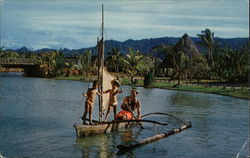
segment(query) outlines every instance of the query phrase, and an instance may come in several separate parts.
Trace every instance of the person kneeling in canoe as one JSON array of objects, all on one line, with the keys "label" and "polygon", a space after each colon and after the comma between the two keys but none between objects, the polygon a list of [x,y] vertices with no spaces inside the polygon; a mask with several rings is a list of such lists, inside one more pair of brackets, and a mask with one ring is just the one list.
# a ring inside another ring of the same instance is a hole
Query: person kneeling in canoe
[{"label": "person kneeling in canoe", "polygon": [[[116,116],[117,120],[127,120],[136,119],[140,119],[141,115],[140,106],[141,106],[140,102],[137,97],[138,93],[139,93],[137,89],[133,88],[131,91],[131,95],[130,96],[126,96],[124,99],[121,107],[122,111],[119,112]],[[132,113],[136,110],[137,112],[137,116],[135,117],[136,116]]]},{"label": "person kneeling in canoe", "polygon": [[81,94],[86,97],[85,106],[85,111],[82,118],[83,122],[83,124],[86,124],[86,121],[87,113],[89,113],[89,123],[90,125],[94,125],[94,123],[92,121],[92,114],[94,106],[94,103],[96,98],[96,94],[100,96],[102,95],[97,91],[98,85],[98,81],[96,80],[94,81],[93,82],[92,88],[90,88],[88,89],[86,95],[85,93]]}]

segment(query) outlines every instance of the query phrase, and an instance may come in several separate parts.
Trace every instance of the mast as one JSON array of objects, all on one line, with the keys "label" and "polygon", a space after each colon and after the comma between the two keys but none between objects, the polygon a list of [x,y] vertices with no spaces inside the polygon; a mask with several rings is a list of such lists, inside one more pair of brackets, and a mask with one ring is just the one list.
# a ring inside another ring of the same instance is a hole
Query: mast
[{"label": "mast", "polygon": [[[104,6],[102,3],[102,34],[101,32],[102,36],[102,40],[101,38],[102,42],[102,50],[101,59],[101,63],[102,73],[104,69],[104,35],[103,37],[104,33]],[[102,84],[103,86],[103,81]]]},{"label": "mast", "polygon": [[[98,68],[97,72],[98,78],[98,83],[100,83],[101,83],[101,76],[100,72],[101,73],[100,69],[101,67],[100,48],[100,41],[98,37],[97,38],[97,62]],[[98,101],[99,117],[99,122],[101,122],[101,118],[102,116],[100,110],[101,112],[101,108],[102,104],[101,103],[102,97],[98,95]],[[98,92],[101,93],[101,85],[99,84],[98,87]]]},{"label": "mast", "polygon": [[[104,6],[102,3],[102,17],[101,32],[101,36],[102,36],[100,41],[98,43],[98,49],[102,49],[100,50],[98,50],[99,63],[98,72],[98,80],[100,84],[99,85],[99,92],[102,93],[103,91],[103,79],[104,63],[104,36],[103,38],[104,30]],[[102,120],[103,112],[103,106],[102,108],[103,102],[103,97],[99,97],[99,122],[103,121]]]}]

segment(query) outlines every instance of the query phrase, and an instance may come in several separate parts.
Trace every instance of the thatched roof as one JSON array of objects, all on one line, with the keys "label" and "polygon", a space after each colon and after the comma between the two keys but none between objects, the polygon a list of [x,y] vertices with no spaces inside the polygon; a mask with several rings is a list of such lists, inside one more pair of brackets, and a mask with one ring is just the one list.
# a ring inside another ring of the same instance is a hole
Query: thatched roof
[{"label": "thatched roof", "polygon": [[[200,53],[195,45],[191,39],[188,35],[189,34],[184,34],[174,46],[172,46],[175,53],[177,53],[179,51],[183,51],[184,53],[185,54],[189,56],[189,57],[193,57],[201,55],[200,54]],[[172,57],[170,54],[167,54],[161,65],[161,67],[168,68],[172,68],[174,67]]]},{"label": "thatched roof", "polygon": [[189,37],[187,33],[185,33],[179,41],[175,44],[174,49],[176,53],[178,50],[182,50],[184,53],[190,57],[196,56],[200,55],[200,53],[190,37]]}]

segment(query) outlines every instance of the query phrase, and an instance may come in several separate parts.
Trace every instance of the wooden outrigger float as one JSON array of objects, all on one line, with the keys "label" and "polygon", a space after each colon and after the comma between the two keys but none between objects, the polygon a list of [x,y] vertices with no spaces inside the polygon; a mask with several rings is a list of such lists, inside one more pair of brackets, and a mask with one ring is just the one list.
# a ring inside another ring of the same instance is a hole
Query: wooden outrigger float
[{"label": "wooden outrigger float", "polygon": [[[117,131],[117,130],[126,128],[132,125],[139,125],[140,128],[144,129],[143,125],[140,123],[150,123],[164,126],[168,125],[167,123],[163,123],[152,120],[148,120],[144,119],[146,116],[153,115],[158,115],[167,116],[172,118],[176,120],[183,125],[179,126],[181,127],[175,128],[165,133],[156,135],[152,137],[144,139],[138,143],[127,146],[128,145],[122,145],[116,146],[121,150],[126,150],[146,144],[150,143],[173,134],[180,132],[186,129],[191,127],[191,122],[186,122],[170,114],[157,112],[158,113],[149,113],[142,116],[142,119],[136,120],[138,119],[128,120],[117,120],[113,121],[105,122],[102,120],[103,112],[104,111],[107,104],[108,98],[108,97],[103,94],[98,100],[99,102],[99,119],[98,121],[94,120],[93,121],[95,125],[87,125],[83,124],[77,125],[75,123],[74,127],[76,132],[77,138],[85,137],[90,136],[101,134],[103,134],[107,132]],[[100,41],[99,39],[97,43],[98,55],[98,79],[99,83],[101,83],[99,87],[98,88],[99,93],[101,93],[105,90],[111,87],[110,80],[114,79],[108,72],[105,68],[104,65],[104,43],[103,32],[104,28],[103,15],[103,4],[102,7],[102,27],[101,31],[102,36]],[[88,119],[85,121],[89,121]]]},{"label": "wooden outrigger float", "polygon": [[172,115],[165,113],[157,112],[155,113],[149,113],[142,116],[143,117],[151,115],[158,115],[167,116],[172,118],[178,121],[178,122],[182,124],[178,127],[174,127],[176,128],[171,129],[166,132],[160,134],[156,134],[156,135],[143,139],[135,143],[134,143],[127,145],[122,145],[124,144],[117,145],[117,147],[119,150],[117,153],[117,155],[122,155],[128,151],[133,150],[133,149],[147,144],[152,143],[159,140],[167,137],[181,132],[182,131],[192,127],[192,123],[189,121],[190,122],[186,122]]},{"label": "wooden outrigger float", "polygon": [[122,152],[133,149],[134,148],[144,145],[157,141],[163,138],[165,138],[169,136],[180,132],[186,129],[192,127],[191,122],[188,122],[183,125],[177,128],[172,129],[164,133],[154,135],[154,136],[143,139],[136,143],[128,145],[118,145],[117,148],[121,150],[119,151]]}]

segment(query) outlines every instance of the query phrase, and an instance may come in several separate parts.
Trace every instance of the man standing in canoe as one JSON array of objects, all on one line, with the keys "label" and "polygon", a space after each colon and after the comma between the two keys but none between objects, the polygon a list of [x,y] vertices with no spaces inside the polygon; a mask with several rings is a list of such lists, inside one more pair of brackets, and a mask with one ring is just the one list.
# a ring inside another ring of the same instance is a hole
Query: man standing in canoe
[{"label": "man standing in canoe", "polygon": [[[140,119],[141,115],[141,111],[140,109],[141,105],[139,100],[138,100],[137,96],[139,93],[139,91],[137,89],[133,88],[132,87],[131,94],[130,96],[126,96],[123,100],[122,106],[121,107],[122,111],[120,111],[116,116],[118,121],[119,120],[130,120],[134,118],[135,119]],[[137,116],[136,116],[132,113],[136,110],[137,112]]]}]

